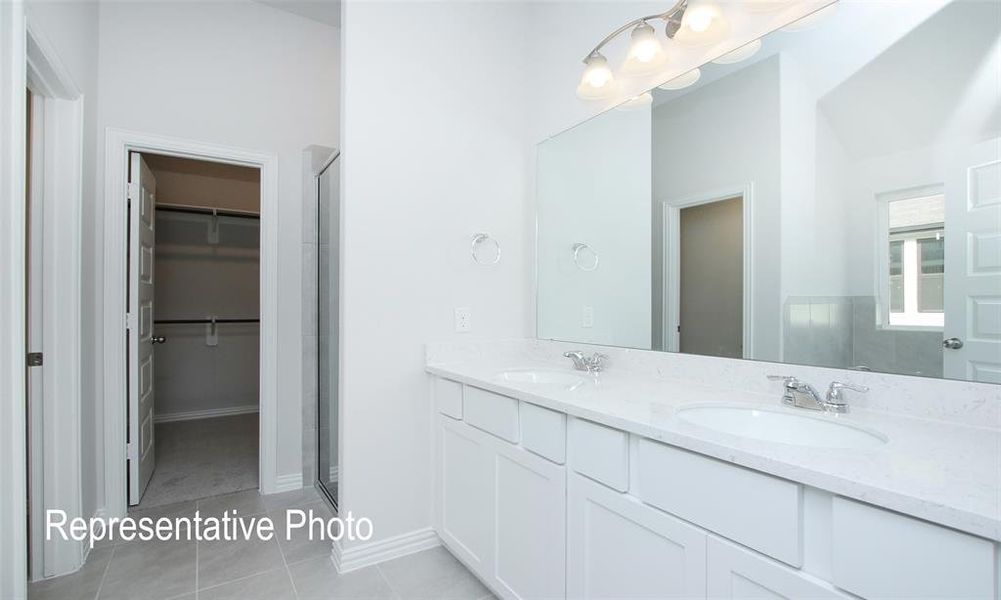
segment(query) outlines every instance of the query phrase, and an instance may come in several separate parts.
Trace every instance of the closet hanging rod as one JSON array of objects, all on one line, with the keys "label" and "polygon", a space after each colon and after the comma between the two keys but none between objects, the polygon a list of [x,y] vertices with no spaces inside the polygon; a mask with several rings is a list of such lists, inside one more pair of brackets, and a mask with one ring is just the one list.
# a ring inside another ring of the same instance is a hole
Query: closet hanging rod
[{"label": "closet hanging rod", "polygon": [[168,319],[154,320],[154,324],[209,324],[214,323],[218,324],[225,323],[259,323],[261,319],[219,318],[214,319]]},{"label": "closet hanging rod", "polygon": [[213,215],[229,217],[243,218],[259,220],[260,214],[245,211],[226,209],[218,209],[210,207],[164,204],[156,204],[157,211],[207,215]]}]

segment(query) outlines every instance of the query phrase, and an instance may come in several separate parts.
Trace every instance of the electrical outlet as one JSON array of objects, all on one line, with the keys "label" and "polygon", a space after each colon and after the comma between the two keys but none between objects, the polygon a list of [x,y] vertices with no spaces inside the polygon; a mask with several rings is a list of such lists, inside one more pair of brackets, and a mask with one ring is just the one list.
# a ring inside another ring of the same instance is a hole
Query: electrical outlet
[{"label": "electrical outlet", "polygon": [[469,332],[471,329],[471,308],[455,308],[454,312],[455,332]]},{"label": "electrical outlet", "polygon": [[592,328],[594,325],[594,310],[593,306],[589,305],[584,305],[582,311],[582,319],[581,326],[584,328]]}]

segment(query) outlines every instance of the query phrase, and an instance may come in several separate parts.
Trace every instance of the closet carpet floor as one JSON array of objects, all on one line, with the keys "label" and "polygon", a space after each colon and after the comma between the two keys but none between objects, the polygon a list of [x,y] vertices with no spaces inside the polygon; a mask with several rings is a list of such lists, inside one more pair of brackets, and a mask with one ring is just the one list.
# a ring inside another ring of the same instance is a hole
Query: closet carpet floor
[{"label": "closet carpet floor", "polygon": [[195,420],[160,423],[155,426],[156,468],[140,504],[133,508],[140,510],[245,490],[258,488],[259,434],[259,414],[250,414]]}]

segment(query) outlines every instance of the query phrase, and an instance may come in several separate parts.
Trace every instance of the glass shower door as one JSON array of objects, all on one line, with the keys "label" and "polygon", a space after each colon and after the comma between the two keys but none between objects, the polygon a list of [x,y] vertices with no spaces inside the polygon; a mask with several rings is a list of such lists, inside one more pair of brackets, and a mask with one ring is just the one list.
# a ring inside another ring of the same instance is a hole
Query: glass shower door
[{"label": "glass shower door", "polygon": [[339,463],[338,458],[338,415],[339,259],[339,157],[335,157],[321,172],[317,179],[317,206],[318,322],[317,340],[318,358],[318,389],[317,432],[318,438],[317,483],[336,511],[338,502]]}]

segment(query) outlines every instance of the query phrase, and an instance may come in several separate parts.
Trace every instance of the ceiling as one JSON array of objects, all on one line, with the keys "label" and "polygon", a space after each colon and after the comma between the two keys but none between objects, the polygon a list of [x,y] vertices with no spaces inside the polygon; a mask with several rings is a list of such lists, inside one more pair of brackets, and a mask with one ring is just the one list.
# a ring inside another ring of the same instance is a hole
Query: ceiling
[{"label": "ceiling", "polygon": [[340,8],[341,0],[256,0],[260,3],[328,25],[340,28]]}]

